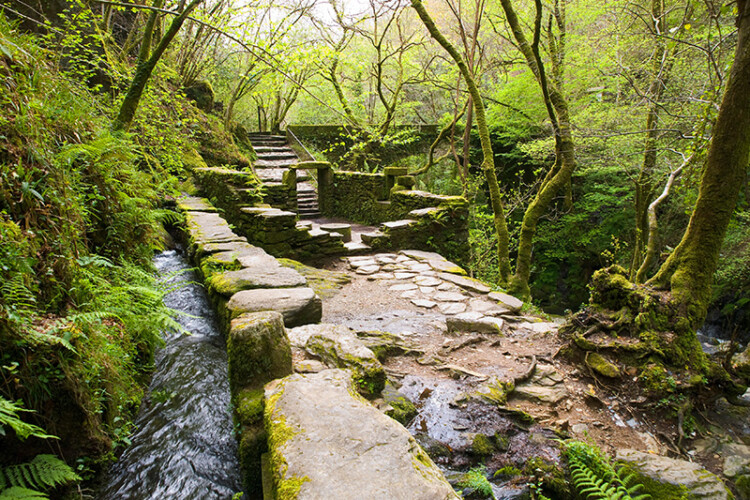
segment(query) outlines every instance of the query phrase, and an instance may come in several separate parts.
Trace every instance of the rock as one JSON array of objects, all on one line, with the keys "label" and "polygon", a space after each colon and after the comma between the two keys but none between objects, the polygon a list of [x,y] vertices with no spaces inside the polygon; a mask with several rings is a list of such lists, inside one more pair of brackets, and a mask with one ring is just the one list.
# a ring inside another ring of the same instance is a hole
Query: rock
[{"label": "rock", "polygon": [[323,363],[317,360],[310,359],[306,359],[295,363],[294,366],[294,371],[298,373],[318,373],[329,368]]},{"label": "rock", "polygon": [[417,262],[410,262],[406,264],[406,265],[410,271],[418,273],[423,273],[431,271],[432,267],[428,264]]},{"label": "rock", "polygon": [[572,424],[571,429],[572,433],[578,435],[582,435],[588,432],[589,428],[587,424],[582,423]]},{"label": "rock", "polygon": [[437,304],[437,303],[429,300],[419,299],[412,299],[411,302],[416,306],[425,308],[430,309],[434,308]]},{"label": "rock", "polygon": [[306,324],[319,322],[322,316],[322,304],[320,299],[311,288],[290,288],[288,289],[265,289],[247,290],[236,293],[231,297],[226,306],[231,318],[237,317],[246,312],[277,311],[283,315],[286,327],[300,326]]},{"label": "rock", "polygon": [[409,290],[407,291],[406,291],[401,294],[401,298],[410,299],[416,298],[418,295],[418,291],[416,290]]},{"label": "rock", "polygon": [[537,365],[534,374],[529,381],[517,385],[513,395],[528,400],[537,400],[546,403],[555,404],[567,397],[568,392],[563,382],[563,378],[552,366],[546,365]]},{"label": "rock", "polygon": [[411,219],[403,219],[405,220],[391,221],[382,223],[381,226],[387,230],[397,230],[407,228],[416,225],[418,221]]},{"label": "rock", "polygon": [[587,366],[588,366],[594,371],[599,374],[609,378],[620,378],[620,371],[618,367],[603,356],[595,352],[589,352],[586,356],[585,361]]},{"label": "rock", "polygon": [[209,82],[204,80],[200,80],[183,89],[186,97],[195,102],[197,108],[205,112],[209,112],[213,109],[214,103],[214,92]]},{"label": "rock", "polygon": [[748,378],[750,378],[750,344],[743,352],[737,354],[732,357],[732,366],[734,371],[741,376]]},{"label": "rock", "polygon": [[437,287],[437,290],[442,291],[458,291],[461,289],[455,285],[451,283],[443,283]]},{"label": "rock", "polygon": [[467,274],[465,270],[459,266],[449,261],[445,260],[431,260],[427,262],[435,271],[454,274],[463,275]]},{"label": "rock", "polygon": [[208,212],[209,213],[218,213],[218,210],[205,198],[187,196],[177,199],[177,207],[182,211]]},{"label": "rock", "polygon": [[245,387],[259,388],[271,380],[292,374],[291,348],[284,326],[281,314],[274,311],[245,313],[231,321],[227,344],[230,383],[233,393]]},{"label": "rock", "polygon": [[405,426],[419,413],[414,404],[403,394],[396,389],[390,382],[387,382],[382,392],[382,396],[385,402],[390,408],[385,410],[385,414],[392,418],[401,424]]},{"label": "rock", "polygon": [[380,393],[385,385],[386,377],[383,367],[376,357],[372,350],[365,345],[350,328],[340,325],[326,324],[315,325],[317,332],[309,337],[305,346],[307,351],[317,356],[330,367],[351,369],[355,374],[356,383],[362,392],[369,395],[374,395]]},{"label": "rock", "polygon": [[464,289],[479,293],[489,293],[492,289],[482,282],[478,280],[469,277],[459,276],[449,273],[439,273],[437,277],[455,284]]},{"label": "rock", "polygon": [[291,350],[281,315],[277,312],[270,311],[266,312],[244,314],[232,320],[227,340],[228,366],[233,405],[235,409],[235,420],[238,425],[240,463],[246,485],[250,488],[258,488],[261,483],[260,465],[261,455],[265,451],[266,439],[262,416],[264,403],[262,387],[271,380],[289,375],[292,371],[292,361]]},{"label": "rock", "polygon": [[519,312],[523,305],[523,301],[512,296],[501,292],[492,292],[488,294],[488,298],[495,301],[499,303],[503,306],[507,308],[512,312]]},{"label": "rock", "polygon": [[434,287],[442,284],[442,280],[434,277],[429,277],[421,276],[416,278],[415,278],[414,282],[421,287]]},{"label": "rock", "polygon": [[319,226],[321,230],[326,232],[333,233],[333,232],[341,234],[343,241],[347,242],[351,241],[351,224],[335,223],[331,223],[329,224],[322,224]]},{"label": "rock", "polygon": [[380,266],[376,265],[372,265],[370,266],[365,266],[359,267],[356,271],[357,274],[364,275],[370,275],[376,273],[380,270]]},{"label": "rock", "polygon": [[384,272],[379,272],[368,276],[368,280],[392,279],[394,279],[395,278],[393,274]]},{"label": "rock", "polygon": [[269,255],[262,249],[252,245],[244,241],[230,241],[232,242],[216,243],[206,243],[200,246],[202,247],[196,249],[195,257],[200,260],[209,255],[219,253],[230,252],[234,253],[238,257],[248,255]]},{"label": "rock", "polygon": [[262,288],[289,288],[307,285],[306,279],[295,270],[276,263],[276,267],[250,267],[235,271],[231,271],[213,276],[208,283],[209,289],[221,295],[229,297],[242,290]]},{"label": "rock", "polygon": [[206,243],[231,242],[241,242],[246,240],[236,235],[232,230],[228,223],[216,213],[192,212],[185,212],[186,224],[190,240],[193,245],[200,246]]},{"label": "rock", "polygon": [[355,395],[350,374],[341,370],[328,370],[312,375],[293,375],[266,385],[267,402],[264,418],[269,434],[270,465],[273,477],[275,498],[302,499],[378,499],[413,500],[457,499],[458,497],[433,462],[401,425]]},{"label": "rock", "polygon": [[408,283],[404,284],[400,284],[394,285],[389,287],[389,291],[405,291],[414,290],[418,289],[418,286],[412,283]]},{"label": "rock", "polygon": [[498,316],[502,314],[506,314],[510,312],[508,308],[501,307],[492,302],[479,298],[469,300],[469,309],[472,311],[479,312],[487,316]]},{"label": "rock", "polygon": [[722,444],[720,455],[724,457],[724,462],[723,469],[724,475],[730,478],[735,478],[742,475],[750,474],[750,446],[736,443]]},{"label": "rock", "polygon": [[403,250],[398,253],[404,256],[421,261],[438,260],[444,260],[446,259],[439,254],[434,252],[423,251],[417,250]]},{"label": "rock", "polygon": [[445,315],[452,315],[461,313],[466,310],[466,304],[459,302],[443,302],[438,304],[438,307],[441,313]]},{"label": "rock", "polygon": [[410,279],[416,277],[417,275],[416,273],[408,272],[395,272],[394,275],[395,279]]},{"label": "rock", "polygon": [[626,473],[635,472],[637,481],[644,482],[645,488],[638,493],[650,494],[654,499],[667,500],[685,498],[692,500],[727,500],[733,497],[719,478],[697,464],[682,460],[665,457],[628,449],[617,450],[616,459],[625,463]]},{"label": "rock", "polygon": [[363,259],[351,258],[349,260],[349,264],[353,269],[357,269],[362,267],[377,266],[378,264],[375,259],[368,257]]},{"label": "rock", "polygon": [[454,315],[456,316],[446,318],[446,324],[449,331],[478,332],[476,333],[493,333],[495,334],[502,333],[504,325],[504,320],[497,318],[484,316],[480,313],[474,312],[467,312]]},{"label": "rock", "polygon": [[433,297],[436,301],[451,302],[458,302],[463,301],[468,299],[468,297],[460,293],[456,292],[437,292]]}]

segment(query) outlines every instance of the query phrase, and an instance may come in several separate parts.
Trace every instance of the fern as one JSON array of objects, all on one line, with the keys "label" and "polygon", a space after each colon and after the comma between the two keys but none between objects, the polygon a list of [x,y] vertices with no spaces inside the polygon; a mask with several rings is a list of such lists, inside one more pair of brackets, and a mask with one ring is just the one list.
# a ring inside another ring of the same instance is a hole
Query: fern
[{"label": "fern", "polygon": [[39,491],[15,486],[4,490],[0,490],[0,500],[30,500],[47,499],[49,496]]},{"label": "fern", "polygon": [[41,490],[81,479],[65,462],[53,455],[42,454],[34,457],[31,462],[8,466],[0,469],[0,490],[5,492],[14,488]]},{"label": "fern", "polygon": [[45,433],[43,429],[35,425],[24,422],[18,417],[19,412],[31,412],[32,410],[25,409],[20,405],[20,401],[15,403],[0,396],[0,436],[5,436],[4,426],[12,428],[15,432],[19,439],[24,440],[31,436],[42,438],[56,438],[56,437]]},{"label": "fern", "polygon": [[622,471],[615,469],[608,457],[604,456],[599,449],[594,446],[578,441],[573,441],[565,444],[565,453],[568,459],[571,477],[574,486],[578,493],[588,499],[619,500],[646,500],[652,497],[647,494],[637,494],[639,490],[643,488],[643,484],[637,483],[633,474],[623,476]]}]

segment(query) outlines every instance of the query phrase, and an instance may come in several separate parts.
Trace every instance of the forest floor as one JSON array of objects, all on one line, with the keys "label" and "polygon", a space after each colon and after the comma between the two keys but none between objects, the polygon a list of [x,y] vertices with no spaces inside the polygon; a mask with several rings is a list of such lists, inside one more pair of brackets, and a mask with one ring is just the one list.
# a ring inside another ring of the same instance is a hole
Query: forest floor
[{"label": "forest floor", "polygon": [[[349,274],[351,282],[323,297],[323,323],[343,324],[358,332],[379,331],[396,335],[399,342],[414,348],[410,352],[389,356],[383,362],[388,377],[399,392],[415,404],[419,412],[406,426],[438,464],[450,471],[465,469],[481,460],[491,469],[513,466],[521,469],[536,456],[556,463],[560,456],[552,440],[563,436],[595,442],[610,455],[621,449],[633,449],[654,454],[677,456],[699,462],[719,475],[723,468],[722,443],[733,442],[750,446],[750,411],[718,401],[715,408],[700,414],[702,431],[678,446],[677,418],[661,418],[644,409],[645,398],[633,398],[557,355],[563,344],[557,333],[565,318],[512,312],[501,308],[484,293],[468,290],[441,278],[447,276],[417,259],[398,254],[379,254],[328,260],[323,268]],[[448,328],[449,317],[473,311],[502,320],[502,332],[478,333],[466,328]],[[486,397],[499,382],[517,379],[516,387],[501,404]],[[491,450],[477,449],[476,434],[488,436],[493,445]],[[304,356],[300,350],[295,350],[296,359]],[[387,407],[385,400],[374,402]],[[622,376],[635,377],[633,372]]]}]

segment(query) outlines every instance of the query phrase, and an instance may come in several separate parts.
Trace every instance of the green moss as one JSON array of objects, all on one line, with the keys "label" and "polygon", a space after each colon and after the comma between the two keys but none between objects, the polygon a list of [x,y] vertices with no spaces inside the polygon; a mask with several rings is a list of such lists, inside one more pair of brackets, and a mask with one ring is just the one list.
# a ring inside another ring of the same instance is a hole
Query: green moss
[{"label": "green moss", "polygon": [[737,490],[739,500],[750,500],[750,474],[746,474],[740,476],[735,482],[735,486]]},{"label": "green moss", "polygon": [[644,387],[649,394],[656,397],[661,397],[673,393],[676,387],[676,383],[673,377],[669,376],[667,370],[660,364],[653,363],[644,367],[641,371],[639,377]]},{"label": "green moss", "polygon": [[457,484],[461,487],[470,489],[477,494],[484,498],[494,498],[492,487],[486,476],[486,471],[485,467],[481,466],[470,469],[461,479]]},{"label": "green moss", "polygon": [[261,420],[264,408],[264,392],[261,387],[260,389],[244,389],[237,394],[235,398],[235,414],[238,422],[242,424],[247,424]]},{"label": "green moss", "polygon": [[508,395],[515,390],[515,384],[513,380],[508,380],[506,381],[496,381],[488,384],[486,392],[479,393],[482,397],[497,405],[505,405],[507,402]]},{"label": "green moss", "polygon": [[284,389],[280,387],[275,394],[268,398],[266,405],[266,416],[265,420],[270,452],[270,464],[275,486],[275,500],[292,500],[297,498],[303,484],[311,479],[306,476],[295,476],[287,478],[286,473],[288,469],[288,465],[279,450],[288,441],[300,433],[288,425],[283,417],[277,415],[277,403]]},{"label": "green moss", "polygon": [[524,473],[520,469],[512,465],[507,465],[497,470],[493,475],[493,478],[508,478],[522,475]]},{"label": "green moss", "polygon": [[594,371],[599,374],[609,378],[620,378],[620,371],[618,367],[598,353],[592,352],[593,353],[588,353],[585,359],[587,365]]},{"label": "green moss", "polygon": [[623,477],[633,474],[633,483],[639,483],[643,485],[643,489],[639,490],[638,494],[649,494],[653,500],[687,500],[690,498],[688,489],[683,485],[674,485],[667,483],[661,483],[645,475],[640,473],[638,469],[630,464],[624,464],[620,470]]},{"label": "green moss", "polygon": [[314,290],[317,295],[323,299],[331,297],[336,294],[338,290],[351,281],[351,277],[348,273],[342,272],[331,271],[323,269],[318,269],[301,263],[295,260],[284,258],[277,259],[281,265],[287,267],[297,270],[307,281],[309,286]]},{"label": "green moss", "polygon": [[490,438],[480,433],[476,433],[472,441],[471,450],[473,454],[482,457],[491,456],[495,451],[494,444]]}]

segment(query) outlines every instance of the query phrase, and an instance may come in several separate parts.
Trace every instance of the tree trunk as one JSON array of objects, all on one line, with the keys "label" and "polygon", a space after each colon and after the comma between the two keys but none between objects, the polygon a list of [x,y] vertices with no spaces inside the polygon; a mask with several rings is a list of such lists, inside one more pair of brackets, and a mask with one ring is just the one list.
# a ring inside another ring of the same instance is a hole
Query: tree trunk
[{"label": "tree trunk", "polygon": [[[553,125],[555,136],[555,164],[542,183],[539,190],[525,211],[520,234],[515,273],[510,283],[509,291],[525,300],[530,297],[529,283],[533,245],[533,241],[539,220],[549,208],[556,195],[565,189],[570,182],[576,164],[574,143],[571,128],[567,102],[558,88],[547,79],[538,48],[541,26],[541,0],[536,1],[536,16],[534,32],[534,40],[531,45],[524,34],[519,20],[509,0],[501,0],[501,4],[519,48],[541,88],[549,117]],[[557,68],[558,74],[562,77],[562,68]]]},{"label": "tree trunk", "polygon": [[190,14],[203,0],[192,0],[179,15],[174,18],[168,29],[151,55],[148,59],[142,59],[139,55],[139,61],[136,71],[125,98],[122,103],[117,116],[112,125],[112,131],[127,131],[135,115],[142,94],[154,68],[166,49],[181,27],[185,20]]},{"label": "tree trunk", "polygon": [[699,327],[704,320],[711,295],[712,278],[718,264],[720,249],[743,184],[750,154],[750,107],[747,100],[750,95],[750,0],[737,0],[738,40],[733,64],[714,128],[707,158],[702,174],[698,197],[687,229],[681,241],[672,254],[648,283],[653,285],[671,288],[671,301],[678,306],[693,328]]},{"label": "tree trunk", "polygon": [[493,153],[486,121],[484,106],[481,96],[465,62],[458,52],[446,38],[441,34],[420,0],[411,0],[412,6],[416,11],[433,38],[448,52],[457,65],[466,83],[473,102],[475,116],[481,142],[483,155],[482,168],[489,188],[491,205],[493,210],[495,231],[497,238],[497,249],[500,279],[505,285],[510,277],[511,271],[508,251],[509,243],[509,236],[505,217],[501,191],[496,176]]}]

